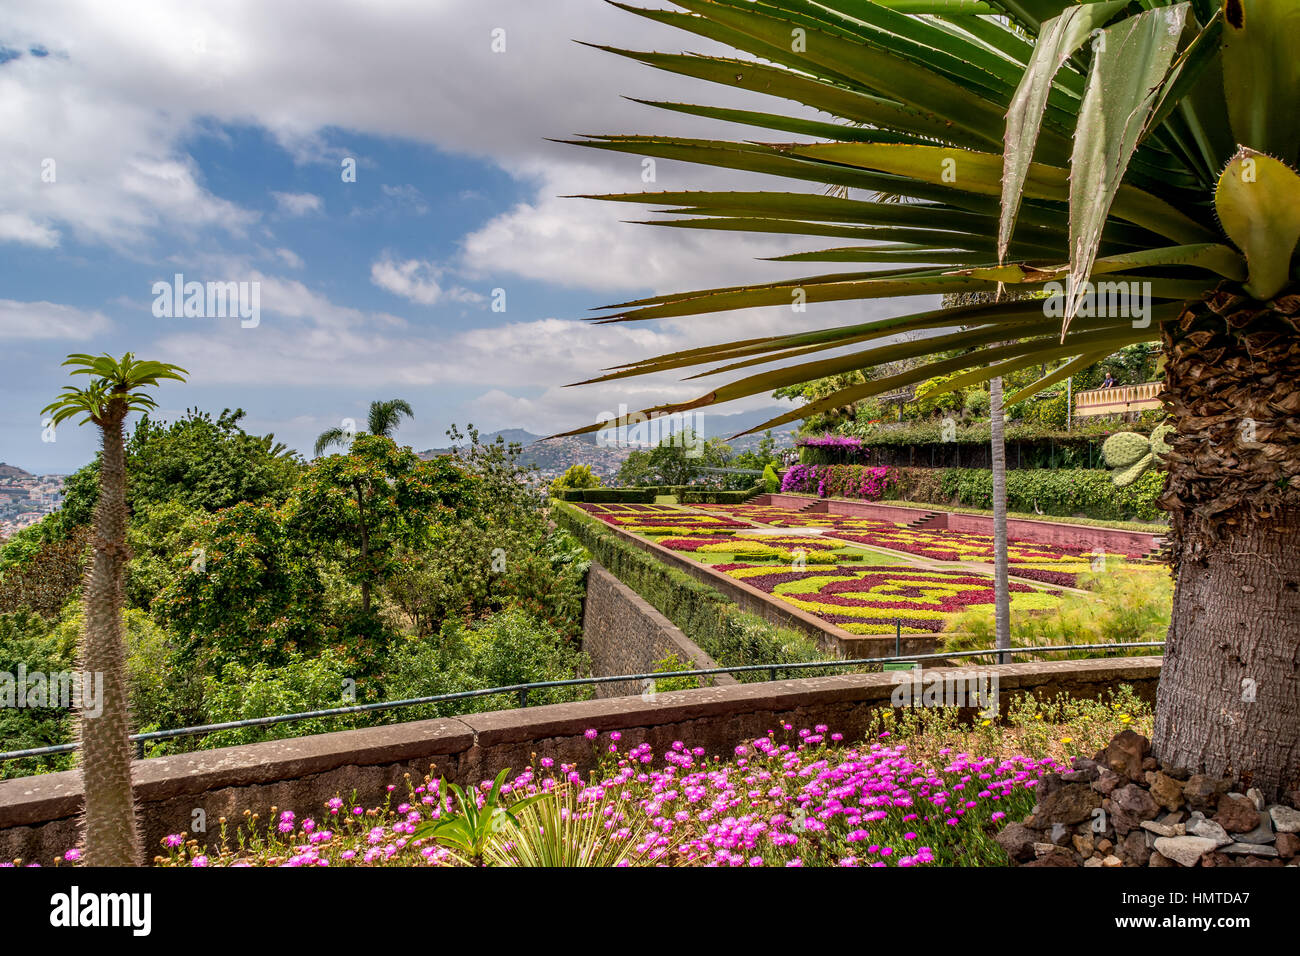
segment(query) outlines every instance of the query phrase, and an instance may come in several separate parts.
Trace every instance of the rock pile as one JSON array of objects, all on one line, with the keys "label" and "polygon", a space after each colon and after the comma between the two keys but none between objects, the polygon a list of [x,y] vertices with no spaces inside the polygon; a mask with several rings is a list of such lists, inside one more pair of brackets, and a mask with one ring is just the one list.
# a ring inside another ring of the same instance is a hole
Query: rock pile
[{"label": "rock pile", "polygon": [[1267,805],[1259,791],[1233,792],[1229,781],[1162,766],[1150,754],[1149,740],[1127,729],[1092,759],[1074,758],[1072,772],[1047,774],[1038,784],[1036,806],[1026,820],[1008,825],[995,837],[1015,865],[1107,867],[1139,866],[1300,866],[1300,790],[1288,793],[1283,803]]}]

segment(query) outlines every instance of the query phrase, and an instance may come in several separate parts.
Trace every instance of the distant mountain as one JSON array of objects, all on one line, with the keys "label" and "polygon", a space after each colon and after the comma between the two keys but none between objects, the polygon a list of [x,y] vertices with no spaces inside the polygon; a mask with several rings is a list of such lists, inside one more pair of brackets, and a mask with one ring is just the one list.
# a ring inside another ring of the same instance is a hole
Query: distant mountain
[{"label": "distant mountain", "polygon": [[[508,428],[480,435],[480,441],[491,444],[500,436],[506,443],[517,442],[523,446],[520,456],[520,464],[537,466],[543,476],[549,477],[560,474],[573,464],[589,465],[594,473],[603,477],[615,475],[632,449],[628,447],[607,447],[598,445],[596,433],[544,440],[542,436],[520,428]],[[725,438],[758,425],[787,411],[785,407],[773,406],[763,409],[725,415],[712,414],[706,410],[698,420],[693,416],[665,424],[662,434],[671,434],[683,427],[694,427],[698,424],[705,438]],[[762,432],[729,441],[731,448],[737,453],[757,448],[763,437]],[[773,430],[777,449],[792,447],[795,427],[789,425]],[[419,454],[425,459],[454,452],[452,447],[427,449]]]},{"label": "distant mountain", "polygon": [[0,479],[9,479],[32,478],[35,476],[19,467],[0,462]]}]

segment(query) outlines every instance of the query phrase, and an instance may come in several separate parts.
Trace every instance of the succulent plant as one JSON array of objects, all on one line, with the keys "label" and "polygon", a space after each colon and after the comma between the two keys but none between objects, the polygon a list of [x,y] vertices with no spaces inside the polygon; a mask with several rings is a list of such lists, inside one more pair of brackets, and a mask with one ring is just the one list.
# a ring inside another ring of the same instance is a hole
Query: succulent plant
[{"label": "succulent plant", "polygon": [[1110,436],[1102,446],[1102,456],[1106,464],[1115,470],[1112,479],[1117,488],[1131,485],[1150,468],[1156,465],[1172,448],[1164,439],[1176,429],[1170,424],[1161,424],[1154,429],[1149,437],[1137,433],[1123,432]]}]

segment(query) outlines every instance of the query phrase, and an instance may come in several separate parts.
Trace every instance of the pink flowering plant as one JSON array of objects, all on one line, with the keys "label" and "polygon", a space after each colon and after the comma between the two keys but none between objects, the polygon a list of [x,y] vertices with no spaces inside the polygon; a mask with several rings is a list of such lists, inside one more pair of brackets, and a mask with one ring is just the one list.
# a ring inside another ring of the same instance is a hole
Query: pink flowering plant
[{"label": "pink flowering plant", "polygon": [[[1094,755],[1122,728],[1150,733],[1151,707],[1123,685],[1101,700],[1014,695],[1004,716],[962,724],[957,708],[933,707],[873,710],[857,744],[822,724],[800,730],[786,723],[758,738],[741,740],[723,755],[677,740],[660,752],[649,743],[624,741],[624,733],[587,730],[591,771],[538,755],[511,780],[508,773],[460,791],[479,816],[492,813],[502,825],[480,843],[482,863],[492,866],[863,866],[1006,865],[1007,859],[993,839],[999,829],[1028,815],[1040,776],[1067,768],[1071,757]],[[247,811],[238,827],[224,819],[206,845],[180,832],[166,836],[154,863],[167,867],[464,866],[474,861],[432,822],[468,819],[461,798],[432,773],[417,783],[409,774],[372,808],[336,795],[316,813],[297,814],[273,806],[265,819]],[[59,866],[78,865],[79,853],[73,848],[52,861]]]},{"label": "pink flowering plant", "polygon": [[596,735],[592,742],[601,752],[597,770],[586,780],[572,766],[543,762],[500,784],[501,807],[514,807],[509,817],[494,814],[489,799],[497,783],[486,782],[467,796],[478,806],[478,819],[496,819],[474,852],[465,848],[466,817],[427,780],[395,807],[390,799],[371,811],[336,800],[326,807],[328,825],[282,813],[261,839],[240,838],[234,848],[208,851],[179,833],[164,843],[163,866],[462,865],[477,859],[505,866],[519,846],[535,846],[538,826],[526,838],[510,831],[522,820],[538,820],[539,798],[554,794],[570,801],[579,820],[584,806],[597,809],[581,847],[614,847],[608,865],[797,866],[894,866],[1002,864],[992,835],[1003,818],[1023,816],[1033,802],[1032,788],[1042,773],[1061,768],[1055,761],[1016,756],[1004,759],[946,750],[933,761],[920,758],[884,733],[870,743],[849,746],[825,725],[799,730],[784,724],[779,730],[737,744],[727,760],[679,740],[659,754],[647,742],[623,749],[614,735]]}]

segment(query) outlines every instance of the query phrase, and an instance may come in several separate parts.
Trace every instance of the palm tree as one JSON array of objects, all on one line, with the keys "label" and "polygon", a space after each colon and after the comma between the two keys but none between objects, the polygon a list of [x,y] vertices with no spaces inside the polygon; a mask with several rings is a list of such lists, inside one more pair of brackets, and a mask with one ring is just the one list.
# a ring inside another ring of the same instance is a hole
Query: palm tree
[{"label": "palm tree", "polygon": [[[367,422],[369,434],[385,437],[392,437],[403,416],[414,419],[413,411],[409,403],[401,399],[394,399],[387,401],[373,401],[370,405]],[[316,440],[314,452],[318,458],[331,445],[347,446],[354,434],[338,426],[322,432]]]},{"label": "palm tree", "polygon": [[126,489],[124,421],[129,412],[156,408],[154,400],[140,391],[168,379],[184,381],[185,370],[168,363],[136,360],[129,351],[120,360],[108,355],[73,354],[62,364],[74,367],[72,373],[92,376],[86,388],[67,387],[41,414],[51,414],[54,427],[77,415],[85,415],[78,424],[93,423],[101,430],[100,490],[94,514],[93,559],[84,584],[80,661],[83,675],[103,675],[103,708],[97,717],[83,710],[80,722],[81,764],[85,802],[83,825],[84,859],[87,865],[106,866],[140,865],[143,853],[135,820],[131,775],[130,723],[122,617],[123,585],[129,554],[126,543]]},{"label": "palm tree", "polygon": [[[685,218],[655,220],[658,226],[834,237],[841,245],[779,257],[784,261],[863,263],[843,271],[766,284],[655,296],[610,307],[599,321],[647,320],[789,304],[797,289],[809,303],[995,290],[1003,284],[1038,295],[696,348],[618,366],[594,381],[707,365],[711,374],[776,364],[712,388],[695,400],[645,409],[642,414],[680,412],[900,359],[930,357],[916,369],[867,379],[756,427],[760,430],[954,371],[950,389],[1063,359],[1061,366],[1006,400],[1012,404],[1133,343],[1157,341],[1166,356],[1165,407],[1176,425],[1162,505],[1170,512],[1176,594],[1159,693],[1153,748],[1172,765],[1247,778],[1268,793],[1300,781],[1300,749],[1293,744],[1300,713],[1300,391],[1300,291],[1291,259],[1300,233],[1300,117],[1300,10],[1292,0],[1099,0],[889,0],[848,4],[838,0],[676,0],[687,11],[623,8],[749,53],[741,58],[607,50],[673,73],[791,100],[828,115],[650,102],[669,110],[777,131],[799,142],[761,143],[635,135],[592,136],[579,141],[587,147],[774,175],[814,186],[813,191],[669,192],[598,197],[671,208]],[[831,185],[899,196],[892,204],[825,194]]]}]

